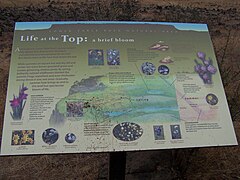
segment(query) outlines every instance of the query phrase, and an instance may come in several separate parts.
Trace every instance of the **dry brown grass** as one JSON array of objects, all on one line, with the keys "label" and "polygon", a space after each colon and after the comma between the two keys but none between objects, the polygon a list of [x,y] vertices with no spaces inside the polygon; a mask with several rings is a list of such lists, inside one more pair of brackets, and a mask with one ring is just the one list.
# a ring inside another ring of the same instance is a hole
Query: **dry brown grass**
[{"label": "dry brown grass", "polygon": [[189,0],[170,0],[172,1],[164,0],[161,1],[157,0],[141,0],[142,4],[147,4],[164,5],[172,5],[179,6],[195,8],[194,7],[208,8],[212,9],[213,8],[221,8],[225,9],[230,8],[238,8],[240,5],[240,1],[236,0]]},{"label": "dry brown grass", "polygon": [[[240,1],[236,0],[190,0],[192,1],[186,0],[170,0],[172,1],[166,0],[160,0],[162,1],[156,0],[136,0],[133,2],[139,2],[144,6],[153,4],[156,5],[166,6],[171,5],[175,5],[173,6],[179,5],[185,7],[197,7],[206,8],[204,7],[211,8],[225,8],[223,9],[232,8],[239,8],[240,6]],[[0,3],[0,7],[18,7],[31,6],[29,5],[36,6],[44,6],[48,5],[49,2],[54,1],[58,3],[77,2],[77,3],[86,2],[90,2],[94,3],[101,2],[108,3],[112,1],[110,0],[16,0],[1,0]],[[125,0],[120,0],[123,1]]]}]

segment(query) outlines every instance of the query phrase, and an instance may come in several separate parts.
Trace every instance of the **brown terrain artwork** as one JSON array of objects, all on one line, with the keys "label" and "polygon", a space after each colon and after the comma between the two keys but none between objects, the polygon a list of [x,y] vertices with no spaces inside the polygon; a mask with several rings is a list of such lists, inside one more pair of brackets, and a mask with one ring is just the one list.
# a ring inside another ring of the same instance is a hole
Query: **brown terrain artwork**
[{"label": "brown terrain artwork", "polygon": [[[17,1],[11,0],[0,0],[0,92],[0,129],[2,130],[10,60],[14,27],[14,23],[20,21],[93,21],[97,20],[126,21],[147,21],[207,23],[213,43],[219,66],[236,133],[238,140],[240,139],[240,32],[240,0],[206,0],[202,1],[194,0],[190,1],[184,0],[172,0],[168,1],[146,0],[139,1],[135,0],[104,0],[100,1],[88,0],[21,0]],[[225,179],[240,179],[240,150],[239,145],[232,147],[198,148],[186,149],[160,150],[151,151],[133,152],[127,152],[126,172],[125,179]],[[108,179],[109,165],[109,153],[89,153],[85,154],[36,155],[32,156],[14,156],[0,157],[0,179],[104,179]]]}]

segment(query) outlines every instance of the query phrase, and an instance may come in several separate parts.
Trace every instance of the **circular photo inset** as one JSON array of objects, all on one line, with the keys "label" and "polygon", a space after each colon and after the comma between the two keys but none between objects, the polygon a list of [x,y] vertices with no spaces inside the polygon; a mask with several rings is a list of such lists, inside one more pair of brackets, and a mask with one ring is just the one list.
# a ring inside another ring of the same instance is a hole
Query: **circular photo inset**
[{"label": "circular photo inset", "polygon": [[49,128],[45,130],[42,135],[42,138],[44,142],[50,145],[53,144],[58,140],[59,136],[58,132],[53,128]]},{"label": "circular photo inset", "polygon": [[113,135],[118,139],[122,141],[132,141],[136,140],[142,136],[143,132],[142,128],[137,124],[129,122],[125,122],[121,123],[115,126],[113,130]]},{"label": "circular photo inset", "polygon": [[154,66],[155,65],[149,62],[146,62],[142,64],[141,68],[142,72],[146,75],[150,75],[154,74],[154,73],[156,69],[156,67]]},{"label": "circular photo inset", "polygon": [[158,72],[163,75],[165,75],[169,74],[169,70],[170,71],[168,67],[165,65],[160,65],[158,68]]},{"label": "circular photo inset", "polygon": [[66,133],[65,140],[68,144],[69,143],[73,143],[76,139],[76,138],[75,134],[71,133],[68,133],[67,135]]},{"label": "circular photo inset", "polygon": [[218,99],[216,95],[210,93],[210,94],[207,95],[206,98],[207,103],[211,105],[216,105],[218,103]]}]

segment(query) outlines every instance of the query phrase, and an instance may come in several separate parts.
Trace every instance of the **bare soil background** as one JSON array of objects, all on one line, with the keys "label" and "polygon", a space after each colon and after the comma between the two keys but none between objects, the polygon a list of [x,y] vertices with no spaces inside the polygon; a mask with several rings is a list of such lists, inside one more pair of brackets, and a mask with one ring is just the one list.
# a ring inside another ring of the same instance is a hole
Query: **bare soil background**
[{"label": "bare soil background", "polygon": [[[137,3],[141,3],[143,6],[151,4],[168,6],[166,5],[176,5],[194,7],[200,7],[217,8],[222,8],[226,9],[227,8],[231,8],[235,6],[239,6],[240,5],[240,1],[236,0],[190,0],[192,1],[186,0],[160,0],[162,1],[156,0],[135,0],[132,2]],[[33,6],[39,6],[45,5],[54,0],[16,0],[18,1],[10,0],[1,0],[0,2],[0,6],[3,7],[23,7],[32,5]],[[111,2],[111,0],[55,0],[55,2],[59,3],[63,2],[64,3],[68,2],[83,3],[89,3],[106,2]],[[117,2],[117,0],[114,1]]]},{"label": "bare soil background", "polygon": [[[14,25],[18,21],[30,21],[97,20],[155,21],[207,23],[209,28],[217,58],[221,73],[234,125],[238,140],[240,139],[240,40],[240,1],[236,0],[225,1],[223,0],[205,0],[201,1],[195,0],[190,1],[184,0],[178,0],[160,1],[154,0],[144,1],[124,0],[118,1],[114,0],[96,1],[92,0],[86,1],[74,0],[70,1],[38,0],[21,0],[17,1],[11,0],[0,0],[0,100],[0,129],[2,129],[10,59]],[[189,149],[167,150],[134,152],[128,152],[127,156],[126,179],[224,179],[240,179],[240,146],[230,147],[197,148]],[[108,163],[109,153],[96,153],[92,154],[73,154],[0,157],[0,179],[107,179],[108,175]]]}]

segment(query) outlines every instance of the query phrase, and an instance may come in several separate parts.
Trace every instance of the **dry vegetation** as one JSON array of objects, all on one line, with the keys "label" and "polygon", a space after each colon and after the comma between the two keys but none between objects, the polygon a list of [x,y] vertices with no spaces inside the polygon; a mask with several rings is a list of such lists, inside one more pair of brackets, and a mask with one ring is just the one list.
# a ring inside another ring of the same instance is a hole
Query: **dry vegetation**
[{"label": "dry vegetation", "polygon": [[[240,1],[211,1],[207,0],[201,1],[194,0],[190,2],[185,0],[159,1],[154,0],[146,1],[135,1],[131,0],[125,1],[80,1],[74,0],[65,2],[61,1],[49,1],[41,0],[35,1],[25,0],[13,1],[9,0],[7,1],[0,1],[0,40],[1,44],[0,49],[0,111],[0,128],[2,128],[4,109],[12,41],[14,22],[19,21],[88,20],[121,20],[191,22],[208,23],[215,50],[222,76],[225,89],[238,139],[240,139],[240,63],[239,59],[240,55]],[[129,152],[127,155],[127,164],[126,175],[127,179],[223,179],[240,179],[240,147],[235,147],[203,148],[136,152]],[[108,153],[91,154],[53,155],[34,156],[0,157],[0,179],[10,179],[14,178],[25,179],[45,178],[52,179],[106,179],[108,168]]]}]

